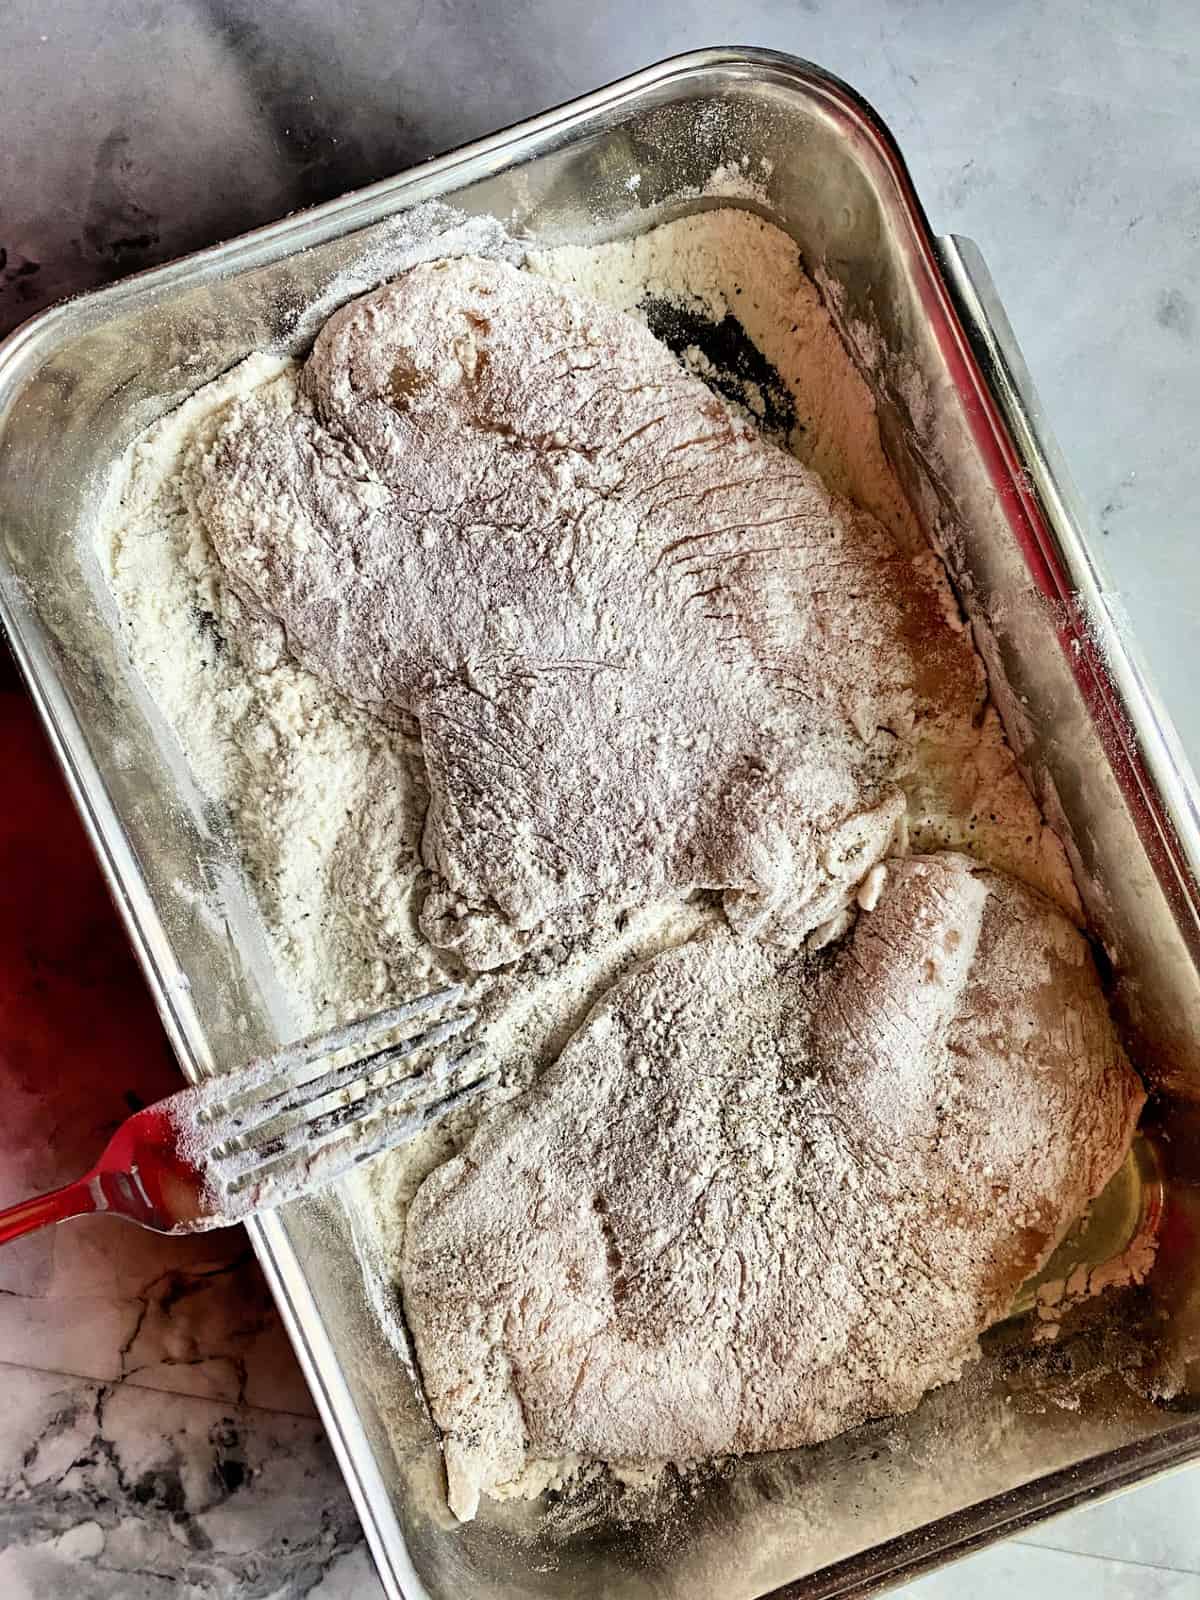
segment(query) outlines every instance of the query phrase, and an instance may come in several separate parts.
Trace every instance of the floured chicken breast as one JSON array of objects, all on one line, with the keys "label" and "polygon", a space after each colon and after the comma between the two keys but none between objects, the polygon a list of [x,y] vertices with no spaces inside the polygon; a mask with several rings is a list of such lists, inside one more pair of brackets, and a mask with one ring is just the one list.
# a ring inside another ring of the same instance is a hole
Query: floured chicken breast
[{"label": "floured chicken breast", "polygon": [[334,316],[319,337],[290,404],[269,393],[233,404],[202,462],[196,500],[228,579],[246,603],[283,626],[291,653],[354,702],[382,718],[418,723],[431,794],[421,850],[436,879],[421,916],[426,937],[479,970],[510,960],[535,941],[592,926],[604,912],[698,887],[719,889],[736,927],[790,947],[838,913],[868,870],[892,847],[906,806],[899,785],[922,729],[942,718],[969,730],[984,702],[984,677],[935,562],[902,553],[882,526],[737,417],[635,320],[497,261],[465,258],[419,266]]},{"label": "floured chicken breast", "polygon": [[410,1211],[403,1266],[405,1305],[425,1386],[444,1444],[451,1506],[461,1518],[541,1458],[686,1459],[815,1443],[869,1417],[909,1410],[930,1387],[956,1378],[993,1322],[1123,1160],[1144,1096],[1115,1035],[1086,942],[1063,915],[1032,891],[951,853],[887,863],[884,893],[841,950],[795,956],[721,931],[652,959],[609,991],[538,1086],[489,1120],[462,1154],[427,1177]]}]

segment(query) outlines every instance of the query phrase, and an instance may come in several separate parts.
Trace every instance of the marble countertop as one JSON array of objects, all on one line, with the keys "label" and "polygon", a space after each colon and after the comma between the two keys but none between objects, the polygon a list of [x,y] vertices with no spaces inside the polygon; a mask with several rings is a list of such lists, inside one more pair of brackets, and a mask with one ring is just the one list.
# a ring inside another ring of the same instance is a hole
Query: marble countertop
[{"label": "marble countertop", "polygon": [[[5,129],[0,154],[0,333],[55,298],[168,258],[376,178],[680,49],[722,42],[761,43],[808,56],[842,75],[875,104],[900,140],[936,229],[971,234],[982,246],[1155,675],[1192,755],[1200,754],[1200,706],[1188,692],[1200,662],[1200,564],[1195,559],[1200,457],[1196,444],[1200,310],[1200,16],[1191,0],[940,0],[701,0],[701,4],[506,0],[94,0],[9,0],[3,9]],[[243,1234],[169,1242],[102,1218],[85,1218],[0,1252],[0,1594],[7,1600],[207,1600],[227,1596],[375,1600],[380,1594],[351,1504]],[[0,1205],[78,1174],[127,1108],[167,1091],[175,1080],[157,1022],[28,704],[5,662],[0,682],[0,1015],[23,1024],[0,1032]],[[905,1589],[908,1600],[1025,1595],[1031,1600],[1179,1600],[1200,1595],[1200,1471],[1189,1471],[1060,1521]],[[56,893],[22,892],[37,873]]]}]

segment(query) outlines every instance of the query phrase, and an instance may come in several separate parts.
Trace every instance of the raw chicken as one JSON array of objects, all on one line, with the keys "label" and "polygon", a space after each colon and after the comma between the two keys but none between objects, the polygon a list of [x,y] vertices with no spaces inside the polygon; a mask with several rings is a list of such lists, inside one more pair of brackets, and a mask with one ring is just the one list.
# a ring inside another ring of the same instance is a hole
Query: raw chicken
[{"label": "raw chicken", "polygon": [[245,601],[283,625],[291,652],[357,704],[389,720],[417,719],[431,787],[422,854],[437,878],[421,919],[426,936],[476,968],[495,966],[549,935],[591,927],[606,911],[700,886],[725,890],[728,916],[743,930],[790,945],[836,914],[894,839],[905,805],[897,783],[923,724],[946,718],[969,731],[984,699],[983,676],[935,563],[902,554],[882,526],[737,417],[635,320],[499,262],[466,258],[420,266],[334,316],[319,336],[292,410],[255,396],[233,406],[202,465],[197,502],[228,578]]},{"label": "raw chicken", "polygon": [[474,1515],[480,1493],[504,1487],[537,1461],[576,1455],[619,1461],[683,1460],[814,1443],[872,1416],[905,1411],[973,1358],[979,1332],[1005,1314],[1015,1292],[1123,1160],[1144,1096],[1117,1040],[1086,942],[1066,918],[1034,892],[949,853],[888,863],[881,900],[840,949],[792,956],[723,931],[656,957],[612,988],[534,1091],[491,1117],[464,1152],[424,1180],[409,1215],[403,1266],[404,1302],[426,1391],[443,1438],[451,1506],[461,1519]]}]

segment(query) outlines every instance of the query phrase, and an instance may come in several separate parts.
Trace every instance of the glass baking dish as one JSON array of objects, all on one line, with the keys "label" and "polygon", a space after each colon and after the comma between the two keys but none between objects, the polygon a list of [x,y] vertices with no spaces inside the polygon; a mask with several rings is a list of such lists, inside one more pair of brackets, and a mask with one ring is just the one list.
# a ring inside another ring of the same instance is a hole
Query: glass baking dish
[{"label": "glass baking dish", "polygon": [[315,305],[367,287],[390,219],[426,200],[501,219],[515,237],[540,245],[615,237],[712,204],[748,205],[791,234],[875,392],[886,448],[959,590],[1028,780],[1067,841],[1094,930],[1114,973],[1114,1002],[1134,1056],[1156,1089],[1149,1129],[1129,1178],[1135,1228],[1153,1212],[1161,1247],[1149,1281],[1095,1301],[1057,1343],[1039,1345],[1020,1321],[993,1330],[973,1371],[902,1419],[882,1419],[816,1448],[732,1462],[693,1489],[676,1483],[647,1511],[606,1493],[491,1506],[469,1527],[454,1526],[442,1505],[436,1441],[405,1366],[382,1331],[338,1194],[261,1218],[249,1228],[337,1451],[390,1595],[648,1597],[728,1600],[865,1594],[1075,1504],[1200,1455],[1193,1346],[1200,1323],[1200,1206],[1195,1198],[1200,1060],[1191,1020],[1200,1016],[1200,831],[1196,785],[1109,595],[983,262],[969,241],[932,236],[895,144],[875,114],[847,86],[805,62],[757,49],[718,49],[679,57],[396,178],[42,314],[0,348],[0,615],[99,855],[185,1074],[193,1079],[276,1043],[292,1029],[242,885],[177,747],[128,664],[90,539],[107,470],[132,436],[195,389],[260,347],[303,348]]}]

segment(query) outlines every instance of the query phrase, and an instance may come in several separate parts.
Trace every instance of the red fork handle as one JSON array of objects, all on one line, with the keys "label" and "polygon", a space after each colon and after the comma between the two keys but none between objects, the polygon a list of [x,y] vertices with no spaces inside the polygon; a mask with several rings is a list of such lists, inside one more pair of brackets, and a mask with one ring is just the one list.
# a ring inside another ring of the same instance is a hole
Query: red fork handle
[{"label": "red fork handle", "polygon": [[96,1211],[100,1206],[90,1176],[0,1211],[0,1245],[39,1228],[79,1215]]}]

